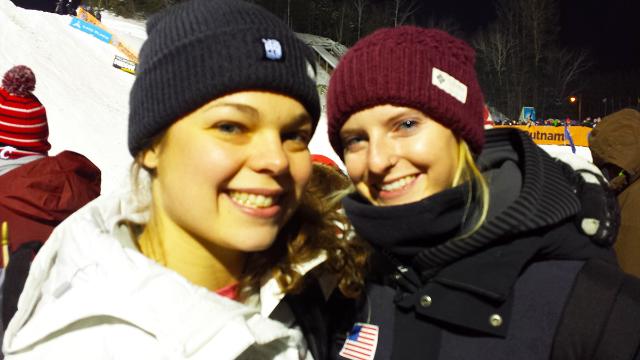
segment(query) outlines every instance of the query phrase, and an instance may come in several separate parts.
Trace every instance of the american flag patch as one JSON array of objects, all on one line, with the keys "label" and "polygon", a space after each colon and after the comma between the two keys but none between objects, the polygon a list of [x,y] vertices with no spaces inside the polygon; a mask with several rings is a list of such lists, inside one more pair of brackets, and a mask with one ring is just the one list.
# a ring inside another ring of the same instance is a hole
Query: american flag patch
[{"label": "american flag patch", "polygon": [[365,323],[355,323],[346,340],[339,354],[342,357],[352,360],[370,360],[374,359],[376,349],[378,340],[379,327],[378,326]]}]

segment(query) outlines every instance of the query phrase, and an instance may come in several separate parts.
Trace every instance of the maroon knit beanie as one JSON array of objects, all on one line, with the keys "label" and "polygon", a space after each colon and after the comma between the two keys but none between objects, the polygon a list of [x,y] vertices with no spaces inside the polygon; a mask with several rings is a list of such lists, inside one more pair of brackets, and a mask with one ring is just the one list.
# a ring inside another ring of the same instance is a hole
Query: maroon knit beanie
[{"label": "maroon knit beanie", "polygon": [[389,104],[417,109],[439,122],[467,142],[473,152],[477,154],[481,151],[484,143],[483,114],[484,99],[475,71],[475,52],[467,43],[442,31],[411,26],[381,29],[358,41],[343,57],[331,76],[327,98],[328,130],[330,142],[337,154],[342,157],[343,150],[339,136],[339,131],[350,116],[358,111],[379,105]]}]

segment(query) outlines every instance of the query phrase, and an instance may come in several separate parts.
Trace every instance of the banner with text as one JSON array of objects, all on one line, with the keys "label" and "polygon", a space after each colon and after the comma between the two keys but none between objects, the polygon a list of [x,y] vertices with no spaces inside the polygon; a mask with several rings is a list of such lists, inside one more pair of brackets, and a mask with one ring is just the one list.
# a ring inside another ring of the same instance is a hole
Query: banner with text
[{"label": "banner with text", "polygon": [[[534,126],[518,125],[516,126],[494,126],[494,128],[508,127],[517,128],[526,132],[528,132],[534,142],[540,145],[569,145],[569,140],[565,138],[565,130],[563,126],[556,127],[552,126]],[[570,126],[568,129],[574,142],[575,146],[579,146],[588,147],[588,136],[592,129],[591,127],[575,126]]]},{"label": "banner with text", "polygon": [[82,20],[78,18],[72,18],[70,25],[71,26],[77,29],[94,36],[98,39],[107,43],[110,43],[112,36],[110,33],[92,24]]},{"label": "banner with text", "polygon": [[[135,62],[139,62],[138,57],[133,51],[115,36],[111,36],[109,42],[119,50],[130,60]],[[77,13],[77,17],[85,21],[98,27],[108,33],[113,34],[103,24],[90,13],[83,8],[78,6]]]}]

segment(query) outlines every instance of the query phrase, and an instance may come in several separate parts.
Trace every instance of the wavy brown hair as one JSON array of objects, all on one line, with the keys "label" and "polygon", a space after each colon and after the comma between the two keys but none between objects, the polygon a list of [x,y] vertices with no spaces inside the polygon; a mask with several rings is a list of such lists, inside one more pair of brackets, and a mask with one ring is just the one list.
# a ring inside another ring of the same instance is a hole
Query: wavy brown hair
[{"label": "wavy brown hair", "polygon": [[302,197],[300,205],[290,220],[280,232],[274,244],[269,249],[249,255],[244,281],[250,288],[257,288],[266,268],[270,270],[285,293],[295,293],[304,288],[306,277],[299,274],[295,269],[296,265],[312,260],[324,253],[328,259],[313,271],[318,275],[332,275],[336,277],[338,288],[344,296],[353,298],[358,296],[363,288],[365,271],[370,249],[366,243],[352,235],[353,231],[340,206],[338,194],[351,186],[350,180],[338,170],[321,164],[314,164],[312,177]]},{"label": "wavy brown hair", "polygon": [[[258,252],[250,253],[247,259],[243,276],[240,281],[241,298],[257,292],[263,279],[270,275],[274,277],[284,293],[298,293],[304,288],[309,276],[298,273],[296,267],[326,254],[326,260],[310,272],[317,276],[329,275],[337,279],[337,287],[344,296],[351,298],[357,297],[363,288],[365,271],[370,249],[365,242],[356,237],[340,206],[339,195],[351,186],[351,182],[340,170],[319,164],[314,164],[311,179],[304,192],[300,203],[294,214],[280,231],[274,243],[268,249]],[[147,171],[153,178],[154,172],[142,166],[142,152],[136,158],[131,167],[131,178],[133,189],[141,189],[139,178],[140,171]],[[148,210],[148,203],[144,208]]]}]

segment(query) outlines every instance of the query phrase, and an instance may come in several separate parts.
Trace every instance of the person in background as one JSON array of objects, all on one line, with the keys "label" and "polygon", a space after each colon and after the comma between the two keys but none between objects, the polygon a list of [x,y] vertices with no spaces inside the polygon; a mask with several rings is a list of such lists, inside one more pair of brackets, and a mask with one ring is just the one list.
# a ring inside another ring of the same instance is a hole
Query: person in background
[{"label": "person in background", "polygon": [[77,8],[79,5],[79,3],[75,3],[73,0],[69,0],[67,4],[66,5],[66,14],[73,16],[77,16]]},{"label": "person in background", "polygon": [[637,109],[627,108],[606,116],[592,131],[589,138],[589,146],[594,164],[600,168],[609,181],[610,188],[616,193],[620,209],[620,228],[615,246],[616,251],[621,267],[626,271],[640,277],[640,180],[640,128],[640,113]]},{"label": "person in background", "polygon": [[[639,280],[625,275],[618,268],[610,245],[615,233],[607,228],[614,216],[587,220],[595,227],[585,226],[581,211],[594,205],[587,202],[597,195],[583,189],[589,176],[582,176],[535,145],[527,133],[510,127],[484,131],[482,117],[484,100],[474,67],[476,54],[468,44],[443,31],[407,26],[381,29],[358,41],[342,58],[330,79],[327,102],[329,140],[336,153],[342,158],[356,191],[343,199],[343,207],[357,234],[373,246],[372,264],[364,297],[335,306],[339,324],[333,354],[338,359],[548,359],[593,358],[590,353],[599,346],[628,360],[638,353]],[[611,283],[614,306],[601,306],[600,300],[608,294]],[[593,274],[606,283],[587,289]],[[609,273],[626,280],[616,283]],[[595,327],[589,321],[604,319]]]},{"label": "person in background", "polygon": [[6,327],[16,310],[17,302],[29,270],[29,265],[36,251],[48,238],[54,228],[70,215],[100,194],[101,172],[89,159],[73,151],[63,151],[53,157],[48,154],[51,146],[48,140],[49,132],[46,109],[34,94],[36,79],[33,70],[23,64],[11,68],[3,76],[0,91],[0,219],[7,231],[8,251],[12,260],[7,268],[8,258],[3,259],[3,265],[6,269],[5,281],[2,287],[2,328]]},{"label": "person in background", "polygon": [[[336,213],[336,219],[334,223],[336,226],[336,233],[340,236],[352,236],[353,230],[345,216],[340,201],[344,194],[352,191],[352,184],[349,178],[331,158],[320,154],[313,154],[312,158],[314,169],[314,174],[309,188],[320,194],[326,194],[323,198],[323,204],[327,207],[328,211]],[[356,245],[361,247],[357,255],[359,258],[358,262],[365,263],[369,253],[369,248],[360,243]]]},{"label": "person in background", "polygon": [[56,14],[62,15],[66,15],[67,13],[67,8],[66,3],[67,5],[67,0],[58,0],[56,3],[55,10],[54,10]]},{"label": "person in background", "polygon": [[[352,184],[348,177],[332,159],[326,156],[319,154],[313,154],[311,157],[314,167],[314,173],[318,174],[313,180],[324,189],[319,192],[330,195],[342,193],[345,190],[350,188]],[[339,201],[338,203],[335,205],[339,205]]]},{"label": "person in background", "polygon": [[322,206],[323,195],[306,188],[312,179],[312,165],[308,145],[320,116],[320,103],[315,81],[316,71],[313,53],[280,19],[257,5],[237,0],[191,0],[174,5],[150,18],[146,24],[148,37],[141,50],[138,72],[130,94],[128,148],[134,159],[131,187],[93,201],[57,229],[35,259],[21,299],[19,309],[6,331],[4,347],[5,359],[67,358],[102,359],[326,359],[329,339],[323,323],[326,312],[324,303],[334,288],[322,280],[329,277],[343,296],[356,296],[362,286],[362,264],[358,262],[356,243],[335,235],[336,214]]}]

